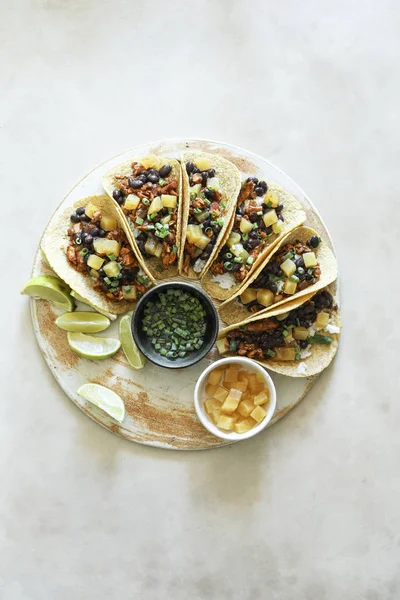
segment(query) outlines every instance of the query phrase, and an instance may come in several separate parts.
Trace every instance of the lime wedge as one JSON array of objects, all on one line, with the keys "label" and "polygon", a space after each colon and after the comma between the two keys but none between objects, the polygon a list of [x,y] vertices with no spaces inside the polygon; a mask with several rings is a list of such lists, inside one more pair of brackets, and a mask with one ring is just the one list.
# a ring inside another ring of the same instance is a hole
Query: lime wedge
[{"label": "lime wedge", "polygon": [[[95,307],[87,300],[81,296],[75,291],[71,289],[71,296],[77,300],[77,301],[87,305],[93,308]],[[116,320],[117,316],[113,314],[109,313],[105,311],[102,311],[96,308],[95,310],[106,317],[110,320],[112,321]]]},{"label": "lime wedge", "polygon": [[134,369],[142,369],[145,365],[146,359],[138,349],[132,335],[131,326],[132,315],[126,315],[121,318],[119,325],[119,332],[122,348],[129,363]]},{"label": "lime wedge", "polygon": [[121,345],[119,340],[112,338],[107,338],[97,337],[75,332],[68,332],[67,336],[69,344],[72,350],[82,357],[91,360],[101,360],[106,359],[114,355],[120,349]]},{"label": "lime wedge", "polygon": [[120,423],[124,420],[125,414],[125,407],[123,402],[119,395],[107,388],[97,384],[89,383],[81,386],[77,391],[78,394],[105,412],[114,419]]},{"label": "lime wedge", "polygon": [[74,311],[74,302],[67,285],[59,278],[52,276],[45,276],[43,275],[35,277],[27,282],[21,291],[21,293],[29,296],[44,299],[50,302],[66,311]]},{"label": "lime wedge", "polygon": [[89,333],[96,333],[105,330],[110,324],[110,320],[105,316],[95,312],[81,312],[77,311],[75,312],[71,312],[65,313],[56,319],[55,324],[61,329],[72,332]]}]

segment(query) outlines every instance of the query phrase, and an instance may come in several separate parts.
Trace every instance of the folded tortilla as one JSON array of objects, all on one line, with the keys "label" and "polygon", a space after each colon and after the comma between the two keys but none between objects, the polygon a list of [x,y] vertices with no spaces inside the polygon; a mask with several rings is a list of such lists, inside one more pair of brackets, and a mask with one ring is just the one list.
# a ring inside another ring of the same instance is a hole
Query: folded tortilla
[{"label": "folded tortilla", "polygon": [[[202,283],[203,289],[214,298],[224,301],[234,296],[239,289],[246,284],[259,266],[273,250],[286,234],[304,223],[306,219],[306,215],[300,203],[293,195],[286,191],[276,184],[271,182],[267,182],[268,190],[275,191],[279,194],[280,199],[284,206],[282,213],[284,220],[284,226],[281,233],[271,235],[263,249],[249,270],[245,279],[241,282],[236,282],[234,276],[228,273],[223,274],[228,276],[227,281],[231,280],[233,285],[227,289],[223,287],[216,281],[214,276],[209,269],[218,257],[218,255],[214,256],[214,260],[209,265],[203,272]],[[230,226],[226,232],[221,244],[220,249],[224,246],[231,232],[234,223],[235,213],[234,209],[232,216],[232,220]]]},{"label": "folded tortilla", "polygon": [[[154,278],[161,279],[168,279],[177,275],[178,271],[179,258],[182,251],[181,241],[182,229],[182,174],[180,165],[178,161],[170,158],[149,155],[140,157],[133,157],[117,165],[108,171],[103,177],[102,181],[104,189],[112,200],[121,216],[125,220],[129,227],[129,238],[131,243],[140,259],[141,264],[145,263],[148,270]],[[174,264],[164,268],[162,264],[161,257],[144,257],[141,252],[135,240],[136,227],[129,217],[125,215],[121,207],[113,198],[113,191],[118,185],[115,181],[116,177],[131,176],[132,172],[131,165],[135,162],[142,163],[143,159],[152,161],[152,168],[158,168],[167,163],[173,167],[169,176],[173,175],[178,182],[178,197],[176,234],[177,258]]]},{"label": "folded tortilla", "polygon": [[304,297],[308,296],[332,283],[337,277],[337,264],[335,256],[326,243],[322,239],[319,245],[314,251],[320,267],[321,273],[319,280],[314,284],[256,313],[249,312],[244,304],[240,300],[239,296],[243,293],[258,276],[269,261],[273,260],[274,255],[278,252],[281,247],[287,243],[292,243],[298,240],[304,243],[312,236],[319,234],[312,229],[307,227],[299,227],[294,229],[278,242],[273,249],[253,273],[251,277],[241,286],[231,298],[221,304],[219,311],[220,318],[229,325],[239,323],[256,315],[264,314],[269,311],[274,310],[289,303],[293,306],[299,305],[304,301]]},{"label": "folded tortilla", "polygon": [[[218,155],[196,151],[183,152],[181,159],[183,191],[182,233],[182,250],[179,263],[179,273],[192,279],[199,279],[208,267],[213,261],[216,254],[219,250],[222,241],[228,228],[230,227],[232,214],[240,188],[241,182],[241,178],[240,173],[236,166],[226,159]],[[222,195],[222,199],[226,204],[223,215],[224,220],[224,224],[219,233],[212,252],[202,270],[198,274],[190,264],[187,276],[183,271],[184,257],[184,249],[186,238],[190,204],[189,176],[186,171],[186,163],[190,161],[196,162],[197,158],[208,158],[216,172],[219,182],[219,190]]]},{"label": "folded tortilla", "polygon": [[[110,300],[104,295],[94,290],[92,278],[87,274],[76,271],[69,261],[66,254],[69,242],[68,230],[71,226],[70,217],[75,208],[93,203],[105,214],[114,216],[119,227],[123,230],[130,242],[130,232],[125,219],[122,219],[120,213],[107,195],[91,196],[75,202],[73,206],[61,212],[56,212],[48,225],[41,241],[41,248],[49,265],[61,279],[65,281],[74,291],[97,310],[115,314],[121,314],[132,310],[135,304],[124,300],[118,302]],[[145,265],[139,265],[154,284],[155,280]],[[135,255],[135,249],[132,248]]]}]

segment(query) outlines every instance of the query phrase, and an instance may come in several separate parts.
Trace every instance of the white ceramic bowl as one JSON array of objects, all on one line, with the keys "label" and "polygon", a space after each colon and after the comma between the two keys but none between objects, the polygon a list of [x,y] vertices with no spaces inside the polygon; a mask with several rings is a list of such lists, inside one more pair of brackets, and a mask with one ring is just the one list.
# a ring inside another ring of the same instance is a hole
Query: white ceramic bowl
[{"label": "white ceramic bowl", "polygon": [[[213,434],[218,437],[225,440],[236,441],[247,439],[257,434],[265,428],[271,420],[276,410],[276,390],[273,382],[270,376],[265,369],[253,360],[243,357],[229,357],[217,361],[213,363],[206,369],[205,369],[197,382],[195,389],[194,396],[195,409],[200,420],[204,427]],[[267,414],[263,421],[255,426],[247,432],[240,434],[233,432],[226,432],[217,427],[211,420],[205,411],[204,402],[206,398],[205,389],[208,376],[211,371],[226,364],[238,364],[241,368],[254,373],[259,373],[264,377],[265,384],[269,391],[270,399],[267,410]]]}]

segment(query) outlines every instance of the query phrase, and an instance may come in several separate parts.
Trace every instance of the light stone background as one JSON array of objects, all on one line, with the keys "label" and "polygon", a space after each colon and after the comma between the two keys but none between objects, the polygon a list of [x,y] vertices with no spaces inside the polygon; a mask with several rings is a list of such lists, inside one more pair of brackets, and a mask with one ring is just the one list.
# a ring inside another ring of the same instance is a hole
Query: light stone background
[{"label": "light stone background", "polygon": [[[2,300],[0,441],[0,600],[233,600],[397,600],[400,596],[400,434],[398,297],[399,173],[400,8],[397,1],[347,0],[213,1],[0,0],[0,139]],[[77,179],[96,164],[130,146],[167,137],[201,137],[229,142],[255,151],[280,166],[304,188],[322,212],[335,242],[340,263],[345,332],[337,359],[298,408],[259,438],[215,451],[180,453],[142,447],[119,439],[89,420],[61,392],[38,351],[30,322],[28,300],[17,293],[29,275],[38,238],[56,204]]]}]

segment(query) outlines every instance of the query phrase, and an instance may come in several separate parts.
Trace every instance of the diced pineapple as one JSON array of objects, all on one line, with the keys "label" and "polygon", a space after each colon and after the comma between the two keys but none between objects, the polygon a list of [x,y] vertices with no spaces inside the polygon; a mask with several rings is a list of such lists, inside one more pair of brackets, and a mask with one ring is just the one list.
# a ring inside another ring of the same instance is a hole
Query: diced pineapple
[{"label": "diced pineapple", "polygon": [[168,214],[160,219],[160,222],[164,225],[169,224],[172,218],[170,214]]},{"label": "diced pineapple", "polygon": [[240,229],[242,233],[249,233],[253,228],[253,224],[247,219],[246,219],[243,217],[240,222]]},{"label": "diced pineapple", "polygon": [[241,235],[237,232],[231,232],[228,238],[226,243],[230,248],[235,245],[239,243],[240,243],[241,237]]},{"label": "diced pineapple", "polygon": [[244,259],[243,260],[243,261],[247,261],[248,256],[249,258],[249,253],[245,249],[241,243],[238,243],[231,246],[231,251],[236,257]]},{"label": "diced pineapple", "polygon": [[120,268],[119,264],[115,261],[111,261],[107,263],[106,263],[103,268],[107,276],[112,278],[118,276],[120,272]]},{"label": "diced pineapple", "polygon": [[292,331],[293,338],[296,340],[306,340],[308,337],[308,329],[304,327],[294,327]]},{"label": "diced pineapple", "polygon": [[170,195],[166,194],[161,194],[161,199],[163,207],[170,208],[176,208],[177,206],[177,196]]},{"label": "diced pineapple", "polygon": [[217,425],[220,428],[228,431],[232,431],[234,427],[236,419],[233,417],[229,415],[225,414],[221,414],[218,420]]},{"label": "diced pineapple", "polygon": [[197,158],[195,163],[197,168],[201,170],[199,171],[206,171],[212,168],[211,161],[206,157],[200,157],[198,158]]},{"label": "diced pineapple", "polygon": [[191,244],[196,244],[197,241],[202,237],[203,233],[202,228],[198,225],[193,224],[189,224],[187,227],[187,241]]},{"label": "diced pineapple", "polygon": [[120,243],[118,241],[105,238],[96,238],[93,243],[94,249],[96,253],[102,256],[105,256],[109,254],[113,254],[117,257],[119,255],[121,247]]},{"label": "diced pineapple", "polygon": [[290,312],[285,312],[283,313],[282,313],[278,315],[276,315],[276,319],[279,321],[283,321],[284,320],[288,317],[289,313]]},{"label": "diced pineapple", "polygon": [[104,262],[104,259],[94,254],[91,254],[88,259],[87,261],[87,265],[91,268],[97,270],[99,270],[102,266]]},{"label": "diced pineapple", "polygon": [[303,253],[302,257],[306,268],[310,268],[318,265],[317,259],[314,252],[305,252],[307,253]]},{"label": "diced pineapple", "polygon": [[[148,236],[144,247],[146,253],[155,256],[160,256],[160,255],[162,251],[162,244],[157,242],[152,238]],[[157,252],[160,251],[159,253]]]},{"label": "diced pineapple", "polygon": [[292,361],[294,361],[296,352],[294,347],[276,346],[274,350],[276,354],[273,360]]},{"label": "diced pineapple", "polygon": [[269,394],[267,389],[264,389],[254,397],[254,404],[257,405],[262,405],[268,402],[269,400]]},{"label": "diced pineapple", "polygon": [[204,402],[206,413],[211,414],[214,410],[218,409],[219,411],[221,408],[221,403],[217,401],[217,400],[213,398],[209,398]]},{"label": "diced pineapple", "polygon": [[247,389],[248,385],[248,380],[246,379],[243,381],[238,381],[231,385],[234,385],[236,389],[240,390],[243,394]]},{"label": "diced pineapple", "polygon": [[128,285],[130,286],[125,286],[122,288],[123,294],[124,299],[130,301],[136,301],[137,297],[137,291],[135,286],[133,285]]},{"label": "diced pineapple", "polygon": [[227,339],[225,338],[221,338],[223,339],[217,340],[216,345],[217,349],[220,354],[224,354],[228,352],[229,352],[229,343]]},{"label": "diced pineapple", "polygon": [[329,321],[329,313],[321,311],[317,315],[316,322],[315,320],[314,326],[320,328],[324,328],[328,325]]},{"label": "diced pineapple", "polygon": [[221,414],[220,408],[215,408],[209,415],[210,418],[212,422],[216,425],[217,425],[219,419]]},{"label": "diced pineapple", "polygon": [[257,289],[251,288],[246,288],[248,289],[244,290],[240,296],[240,298],[243,304],[247,304],[257,299]]},{"label": "diced pineapple", "polygon": [[228,413],[232,413],[238,407],[242,394],[241,390],[231,389],[228,395],[222,405],[221,410],[223,412]]},{"label": "diced pineapple", "polygon": [[163,206],[162,201],[160,196],[155,196],[157,197],[154,197],[150,205],[148,210],[148,214],[150,214],[157,213],[163,209]]},{"label": "diced pineapple", "polygon": [[225,400],[229,393],[229,391],[224,388],[220,386],[218,386],[216,391],[215,392],[213,397],[218,400],[222,402]]},{"label": "diced pineapple", "polygon": [[243,370],[242,370],[238,372],[238,381],[248,381],[248,375],[247,371]]},{"label": "diced pineapple", "polygon": [[116,229],[117,225],[116,218],[110,215],[103,215],[101,219],[100,224],[101,228],[105,231],[112,231]]},{"label": "diced pineapple", "polygon": [[267,413],[266,412],[261,406],[256,406],[256,408],[251,412],[250,416],[258,423],[259,423],[265,418]]},{"label": "diced pineapple", "polygon": [[284,285],[283,290],[286,294],[290,294],[291,295],[295,293],[297,288],[297,282],[291,281],[290,279],[286,279]]},{"label": "diced pineapple", "polygon": [[255,408],[255,405],[251,399],[245,399],[240,402],[238,408],[238,412],[244,417],[248,417]]},{"label": "diced pineapple", "polygon": [[278,221],[278,217],[276,211],[273,209],[268,211],[264,214],[263,219],[266,228],[271,226]]},{"label": "diced pineapple", "polygon": [[99,274],[97,270],[93,269],[90,269],[89,274],[90,272],[90,274],[94,279],[98,279],[99,278]]},{"label": "diced pineapple", "polygon": [[93,203],[89,203],[86,207],[85,209],[85,213],[91,220],[94,214],[94,213],[98,211],[98,208]]},{"label": "diced pineapple", "polygon": [[249,373],[248,378],[249,383],[248,388],[249,392],[254,395],[260,392],[264,387],[264,383],[262,383],[258,381],[255,373]]},{"label": "diced pineapple", "polygon": [[280,266],[280,268],[288,278],[293,274],[295,273],[296,269],[296,264],[289,258],[288,257]]},{"label": "diced pineapple", "polygon": [[274,297],[275,299],[274,293],[270,290],[262,288],[257,291],[257,302],[261,304],[266,307],[267,307],[274,303]]},{"label": "diced pineapple", "polygon": [[207,235],[203,234],[194,242],[196,246],[197,247],[203,249],[210,243],[210,239]]},{"label": "diced pineapple", "polygon": [[225,372],[224,378],[224,382],[236,382],[238,379],[238,370],[234,367],[228,367]]},{"label": "diced pineapple", "polygon": [[234,430],[236,433],[241,434],[245,433],[252,429],[256,424],[255,420],[251,418],[250,418],[239,421],[237,421],[234,426]]},{"label": "diced pineapple", "polygon": [[217,386],[219,383],[221,379],[222,369],[215,369],[210,372],[207,382],[211,385]]},{"label": "diced pineapple", "polygon": [[123,206],[128,210],[136,210],[140,202],[140,198],[134,194],[129,194],[126,198],[124,203]]},{"label": "diced pineapple", "polygon": [[201,184],[196,184],[190,187],[189,186],[189,191],[191,197],[193,193],[196,197],[199,192],[200,192],[201,188]]},{"label": "diced pineapple", "polygon": [[268,190],[267,194],[266,194],[264,199],[264,203],[273,208],[275,208],[278,206],[280,202],[280,198],[278,192],[274,190]]},{"label": "diced pineapple", "polygon": [[218,386],[217,385],[213,385],[209,383],[208,383],[205,388],[207,395],[213,397],[214,393],[215,393]]},{"label": "diced pineapple", "polygon": [[278,234],[282,232],[284,228],[284,222],[280,220],[277,221],[277,222],[272,225],[272,229],[273,233]]},{"label": "diced pineapple", "polygon": [[151,168],[155,168],[159,165],[160,159],[160,158],[154,155],[148,155],[140,160],[140,165],[141,163],[145,170],[147,170]]},{"label": "diced pineapple", "polygon": [[256,380],[265,385],[265,378],[263,374],[257,371],[256,374]]}]

